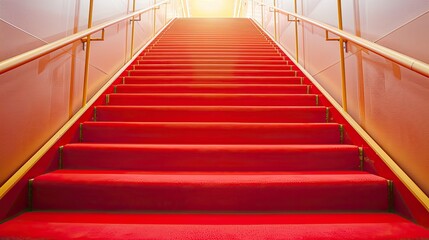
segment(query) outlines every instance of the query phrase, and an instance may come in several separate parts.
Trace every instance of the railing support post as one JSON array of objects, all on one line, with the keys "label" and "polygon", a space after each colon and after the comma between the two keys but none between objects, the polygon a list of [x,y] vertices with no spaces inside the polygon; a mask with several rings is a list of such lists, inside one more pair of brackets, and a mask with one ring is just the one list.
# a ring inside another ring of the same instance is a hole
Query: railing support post
[{"label": "railing support post", "polygon": [[[86,106],[87,98],[88,79],[89,77],[89,69],[90,51],[91,35],[86,36],[86,48],[85,57],[84,76],[83,86],[82,101],[82,107]],[[88,29],[92,27],[93,11],[93,0],[90,0],[89,5],[88,25]]]},{"label": "railing support post", "polygon": [[[298,64],[299,62],[299,50],[298,27],[298,19],[295,18],[294,24],[295,28],[295,59]],[[294,13],[297,14],[297,0],[294,0]]]},{"label": "railing support post", "polygon": [[[347,96],[346,79],[345,64],[344,43],[344,39],[340,36],[339,38],[340,56],[341,79],[342,100],[342,104],[343,110],[347,112]],[[338,16],[338,28],[343,31],[342,12],[342,4],[341,0],[337,0]]]},{"label": "railing support post", "polygon": [[[156,33],[156,8],[157,7],[153,8],[153,37]],[[154,5],[156,4],[157,0],[154,0]]]},{"label": "railing support post", "polygon": [[164,19],[163,26],[165,26],[167,22],[167,18],[168,8],[168,3],[167,3],[165,4],[164,5],[165,10],[164,13]]},{"label": "railing support post", "polygon": [[252,1],[252,19],[256,18],[255,17],[254,10],[255,1],[254,0],[250,0]]},{"label": "railing support post", "polygon": [[182,8],[182,14],[184,18],[186,16],[185,7],[184,0],[180,0],[180,1]]},{"label": "railing support post", "polygon": [[[278,29],[276,28],[278,28],[277,24],[278,26],[278,14],[276,9],[273,9],[274,19],[274,37],[275,41],[278,41]],[[274,7],[277,7],[277,0],[273,0]]]},{"label": "railing support post", "polygon": [[[131,21],[132,25],[131,39],[130,50],[130,60],[133,56],[134,46],[135,30],[135,17],[133,17]],[[136,8],[136,0],[133,0],[133,9],[132,7],[133,14],[135,12]]]}]

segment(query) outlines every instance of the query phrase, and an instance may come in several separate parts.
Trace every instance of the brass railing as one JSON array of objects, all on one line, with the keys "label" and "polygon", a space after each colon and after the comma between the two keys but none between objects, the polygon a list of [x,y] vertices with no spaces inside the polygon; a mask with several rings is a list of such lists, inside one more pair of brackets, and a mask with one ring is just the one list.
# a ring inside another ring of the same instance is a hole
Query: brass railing
[{"label": "brass railing", "polygon": [[[298,33],[297,21],[302,21],[325,30],[327,33],[331,33],[338,36],[338,40],[340,44],[340,58],[342,81],[342,106],[347,112],[347,100],[345,78],[344,41],[348,41],[394,62],[400,65],[424,76],[429,77],[429,64],[395,51],[354,35],[346,32],[342,30],[342,23],[341,0],[337,0],[338,8],[338,20],[339,28],[334,27],[301,15],[297,14],[296,0],[294,2],[295,13],[289,12],[275,6],[272,6],[256,0],[252,0],[252,10],[254,4],[261,6],[261,25],[264,30],[264,8],[267,8],[275,13],[279,13],[287,16],[289,21],[291,16],[295,19],[290,21],[295,21],[295,33],[296,55],[296,61],[298,61]],[[327,37],[326,40],[334,40]],[[253,14],[252,18],[254,18],[254,12]],[[276,21],[277,17],[273,19]]]},{"label": "brass railing", "polygon": [[[161,5],[168,4],[168,0],[157,3],[150,7],[136,11],[135,10],[135,0],[133,0],[133,13],[105,22],[96,26],[92,27],[93,5],[94,0],[90,0],[88,19],[88,28],[84,30],[69,36],[47,44],[40,47],[0,62],[0,74],[4,73],[21,66],[31,61],[46,55],[74,42],[80,40],[85,44],[85,63],[83,84],[82,107],[87,103],[87,90],[88,86],[89,64],[91,41],[97,41],[104,40],[104,30],[108,27],[126,20],[130,19],[132,22],[131,44],[130,51],[130,56],[133,56],[134,52],[134,34],[135,30],[134,25],[134,21],[138,21],[143,13],[150,11],[154,11],[154,24],[156,20],[156,16],[155,12]],[[102,31],[102,37],[99,39],[91,39],[91,35],[100,31]],[[155,34],[156,28],[154,25],[154,31],[153,35]],[[138,15],[139,19],[135,19]]]},{"label": "brass railing", "polygon": [[[367,40],[346,32],[342,30],[342,13],[341,0],[337,0],[338,22],[338,28],[317,21],[301,15],[297,14],[297,1],[294,0],[294,13],[286,11],[275,6],[278,0],[272,0],[274,5],[269,5],[258,0],[251,0],[251,16],[257,24],[277,42],[280,47],[298,66],[320,90],[332,104],[382,160],[424,207],[429,212],[429,198],[421,189],[398,165],[381,147],[347,112],[347,103],[345,69],[345,60],[344,53],[346,40],[402,66],[426,77],[429,77],[429,64],[423,62]],[[340,51],[341,85],[342,105],[338,104],[334,98],[299,64],[298,54],[299,50],[298,23],[300,21],[305,22],[318,27],[326,31],[326,41],[330,41],[335,40],[339,41]],[[295,60],[282,46],[278,39],[275,28],[273,34],[266,29],[264,19],[264,11],[268,11],[273,12],[274,27],[278,27],[278,18],[274,15],[279,14],[287,15],[287,21],[295,22]],[[261,8],[261,18],[259,23],[255,17],[255,5]],[[329,32],[339,37],[334,39],[328,37]]]},{"label": "brass railing", "polygon": [[[88,28],[79,32],[69,36],[16,56],[0,62],[0,74],[2,74],[19,67],[34,60],[60,49],[65,46],[70,45],[77,41],[82,41],[85,48],[85,68],[83,90],[82,105],[76,113],[70,113],[69,120],[27,161],[0,187],[0,199],[2,199],[22,178],[44,155],[85,112],[108,87],[126,68],[151,42],[150,40],[134,53],[134,21],[141,21],[141,15],[149,11],[153,11],[153,22],[157,21],[155,11],[163,5],[167,8],[168,4],[171,4],[172,0],[168,0],[162,1],[151,6],[140,10],[135,11],[135,4],[136,0],[133,0],[133,12],[128,14],[92,27],[93,0],[90,0],[90,4],[88,16]],[[130,19],[132,26],[130,54],[129,61],[100,88],[91,99],[87,100],[87,91],[88,71],[90,51],[90,45],[91,41],[100,41],[104,40],[104,29],[113,25]],[[167,9],[163,21],[164,26],[159,28],[159,32],[153,31],[152,39],[159,35],[161,31],[167,27],[168,23],[166,17]],[[91,35],[101,31],[102,38],[92,39]],[[72,108],[71,102],[68,108]],[[157,27],[154,23],[153,28]],[[177,12],[177,9],[172,10]]]}]

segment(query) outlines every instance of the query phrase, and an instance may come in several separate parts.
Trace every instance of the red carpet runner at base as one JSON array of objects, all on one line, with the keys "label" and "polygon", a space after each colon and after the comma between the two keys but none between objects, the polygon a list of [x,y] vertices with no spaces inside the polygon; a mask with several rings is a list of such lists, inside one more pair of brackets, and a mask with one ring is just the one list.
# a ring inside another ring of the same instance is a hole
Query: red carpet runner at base
[{"label": "red carpet runner at base", "polygon": [[389,211],[388,180],[360,170],[359,148],[353,145],[343,144],[342,125],[330,121],[328,108],[320,105],[318,95],[313,93],[313,86],[305,85],[296,68],[280,50],[249,19],[178,19],[145,50],[123,80],[108,97],[106,105],[96,107],[93,120],[81,124],[81,142],[66,144],[62,151],[62,169],[36,177],[32,182],[32,210],[0,225],[0,239],[342,239],[429,239],[429,231]]}]

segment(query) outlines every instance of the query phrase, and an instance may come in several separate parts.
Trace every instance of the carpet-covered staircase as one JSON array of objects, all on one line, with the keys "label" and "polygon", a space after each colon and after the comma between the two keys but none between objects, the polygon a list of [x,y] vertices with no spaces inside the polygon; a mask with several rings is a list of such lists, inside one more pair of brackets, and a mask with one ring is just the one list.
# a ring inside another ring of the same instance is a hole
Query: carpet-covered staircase
[{"label": "carpet-covered staircase", "polygon": [[95,106],[93,120],[81,123],[81,142],[69,143],[62,148],[61,169],[38,176],[31,181],[30,211],[0,225],[0,239],[241,239],[429,239],[427,230],[389,211],[391,194],[388,180],[361,170],[360,150],[358,146],[343,143],[343,126],[331,120],[330,109],[321,104],[313,86],[304,83],[298,69],[249,19],[176,19],[141,55],[112,93],[107,95],[105,105]]}]

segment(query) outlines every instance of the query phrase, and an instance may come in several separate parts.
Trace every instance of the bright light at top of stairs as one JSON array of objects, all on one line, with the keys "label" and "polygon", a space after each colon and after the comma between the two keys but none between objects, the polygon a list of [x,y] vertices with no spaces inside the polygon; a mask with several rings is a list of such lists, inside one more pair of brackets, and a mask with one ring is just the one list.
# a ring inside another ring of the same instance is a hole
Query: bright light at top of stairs
[{"label": "bright light at top of stairs", "polygon": [[189,4],[190,12],[192,17],[233,17],[233,13],[235,1],[231,0],[188,0]]}]

